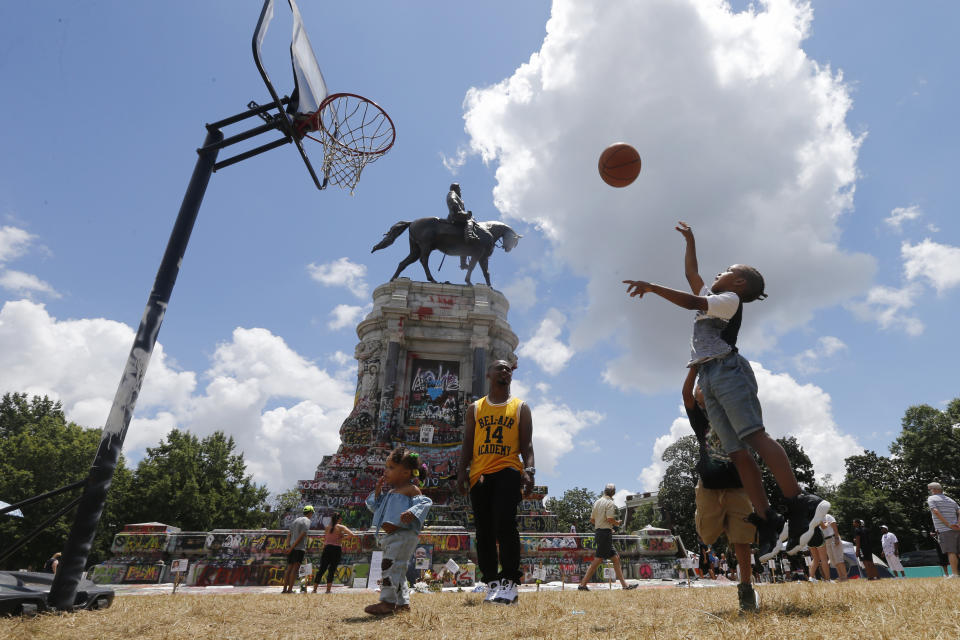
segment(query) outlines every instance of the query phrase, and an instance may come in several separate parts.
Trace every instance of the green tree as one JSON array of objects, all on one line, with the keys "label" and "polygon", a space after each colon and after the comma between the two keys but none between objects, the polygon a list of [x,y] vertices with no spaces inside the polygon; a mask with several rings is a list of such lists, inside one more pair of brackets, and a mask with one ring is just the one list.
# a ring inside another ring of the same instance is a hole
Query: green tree
[{"label": "green tree", "polygon": [[695,436],[691,435],[682,438],[667,447],[662,456],[662,460],[668,464],[659,488],[658,502],[666,528],[670,528],[674,535],[681,537],[686,547],[694,549],[697,538],[695,527],[695,489],[698,479],[695,467],[699,457],[699,447]]},{"label": "green tree", "polygon": [[266,523],[267,487],[255,484],[247,473],[243,453],[234,453],[236,446],[233,439],[218,430],[202,440],[189,432],[174,429],[155,447],[147,449],[147,453],[137,466],[128,496],[126,513],[134,522],[156,521],[194,531],[206,531],[216,528],[259,528]]},{"label": "green tree", "polygon": [[[61,403],[48,398],[8,392],[0,401],[0,498],[7,502],[14,503],[86,478],[101,439],[101,430],[82,427],[66,420]],[[89,558],[90,565],[109,557],[109,550],[113,537],[125,521],[120,500],[130,483],[130,474],[121,455],[115,471],[111,487]],[[39,568],[55,551],[61,551],[73,521],[75,509],[59,518],[29,543],[4,562],[5,568]],[[29,505],[22,509],[25,518],[0,516],[0,539],[8,545],[20,539],[79,493],[81,488]]]},{"label": "green tree", "polygon": [[593,530],[590,520],[593,504],[599,497],[599,495],[585,488],[573,488],[564,492],[562,498],[548,498],[545,503],[546,509],[557,515],[557,526],[559,531],[567,532],[571,525],[575,525],[577,531],[581,533]]},{"label": "green tree", "polygon": [[630,514],[630,520],[625,529],[630,532],[639,530],[649,525],[659,528],[665,526],[653,502],[647,502],[632,510]]},{"label": "green tree", "polygon": [[280,521],[284,514],[293,509],[301,502],[302,495],[299,489],[294,487],[286,491],[275,495],[272,500],[271,511],[272,511],[268,526],[275,529],[282,528]]}]

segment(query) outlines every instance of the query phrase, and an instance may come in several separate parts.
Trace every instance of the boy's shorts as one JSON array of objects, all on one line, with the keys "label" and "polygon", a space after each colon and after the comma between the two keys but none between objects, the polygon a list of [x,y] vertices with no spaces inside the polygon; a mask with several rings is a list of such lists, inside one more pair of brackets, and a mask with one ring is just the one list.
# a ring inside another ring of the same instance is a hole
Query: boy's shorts
[{"label": "boy's shorts", "polygon": [[753,511],[752,504],[745,490],[741,488],[731,489],[706,489],[699,482],[696,491],[696,504],[695,523],[698,534],[706,545],[713,544],[724,532],[731,544],[749,544],[754,541],[756,528],[745,520]]},{"label": "boy's shorts", "polygon": [[743,438],[764,429],[760,404],[757,397],[758,385],[749,362],[735,351],[722,358],[707,361],[699,365],[699,383],[704,395],[707,414],[711,427],[719,438],[724,449],[727,454],[746,448]]}]

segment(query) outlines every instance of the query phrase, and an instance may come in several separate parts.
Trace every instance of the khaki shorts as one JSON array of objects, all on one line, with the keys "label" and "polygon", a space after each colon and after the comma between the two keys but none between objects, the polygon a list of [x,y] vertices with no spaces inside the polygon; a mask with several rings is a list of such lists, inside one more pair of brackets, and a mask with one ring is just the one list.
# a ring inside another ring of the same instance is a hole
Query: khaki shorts
[{"label": "khaki shorts", "polygon": [[698,484],[696,488],[696,509],[695,520],[697,532],[705,544],[713,544],[724,532],[731,544],[749,544],[754,541],[756,528],[745,520],[753,511],[752,503],[744,489],[707,489]]},{"label": "khaki shorts", "polygon": [[892,571],[904,571],[902,564],[898,556],[892,554],[888,556],[884,554],[884,559],[885,559],[889,569]]},{"label": "khaki shorts", "polygon": [[825,540],[824,545],[830,564],[837,568],[842,563],[844,563],[843,554],[843,548],[842,544],[837,544],[834,542],[835,538],[831,537]]}]

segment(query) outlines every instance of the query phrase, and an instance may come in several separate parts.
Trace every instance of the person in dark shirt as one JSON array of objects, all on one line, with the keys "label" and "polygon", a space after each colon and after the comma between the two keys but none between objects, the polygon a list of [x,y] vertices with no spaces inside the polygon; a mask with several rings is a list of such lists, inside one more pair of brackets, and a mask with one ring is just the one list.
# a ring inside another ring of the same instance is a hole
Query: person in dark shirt
[{"label": "person in dark shirt", "polygon": [[862,562],[866,573],[869,580],[875,580],[879,579],[876,567],[872,559],[871,542],[871,536],[870,531],[863,520],[859,519],[853,520],[854,530],[854,540],[857,556]]},{"label": "person in dark shirt", "polygon": [[[695,520],[697,532],[701,539],[702,550],[707,550],[724,533],[733,547],[739,570],[738,595],[740,610],[745,612],[756,611],[759,607],[759,601],[752,584],[750,545],[756,537],[756,527],[748,519],[754,512],[749,496],[744,488],[735,465],[726,454],[712,430],[703,405],[703,396],[696,384],[697,367],[690,367],[682,391],[684,405],[699,445],[699,459],[695,468],[699,478],[696,490],[696,509]],[[712,565],[701,561],[702,571],[714,573]]]}]

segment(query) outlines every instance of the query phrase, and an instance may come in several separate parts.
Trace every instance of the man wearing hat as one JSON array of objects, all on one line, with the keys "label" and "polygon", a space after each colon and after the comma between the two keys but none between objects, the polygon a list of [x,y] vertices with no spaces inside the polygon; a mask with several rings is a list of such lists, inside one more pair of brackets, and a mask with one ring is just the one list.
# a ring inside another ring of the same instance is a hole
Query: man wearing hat
[{"label": "man wearing hat", "polygon": [[632,589],[637,588],[638,584],[628,585],[624,579],[619,556],[613,546],[612,532],[614,526],[618,526],[620,522],[617,518],[617,509],[612,497],[616,492],[616,486],[612,484],[607,484],[601,497],[594,503],[590,520],[595,527],[595,537],[596,545],[595,556],[580,582],[578,589],[582,591],[589,590],[587,583],[599,565],[605,560],[612,559],[616,576],[624,589]]},{"label": "man wearing hat", "polygon": [[299,576],[299,569],[304,559],[308,534],[315,508],[307,504],[303,509],[303,515],[292,522],[286,541],[288,548],[288,562],[284,577],[282,593],[293,593],[293,584]]},{"label": "man wearing hat", "polygon": [[881,525],[880,529],[882,534],[881,541],[882,551],[889,568],[894,577],[905,577],[905,572],[899,558],[899,543],[895,534],[891,533],[886,525]]}]

